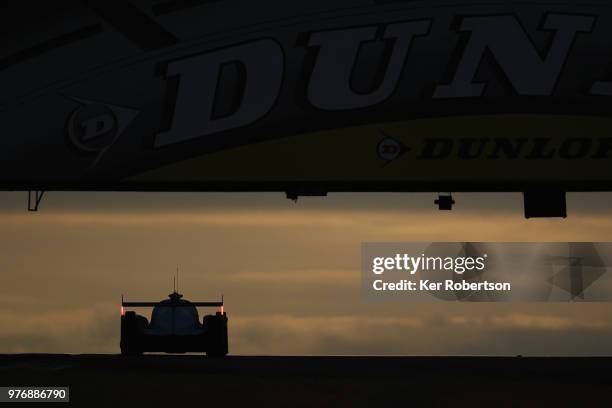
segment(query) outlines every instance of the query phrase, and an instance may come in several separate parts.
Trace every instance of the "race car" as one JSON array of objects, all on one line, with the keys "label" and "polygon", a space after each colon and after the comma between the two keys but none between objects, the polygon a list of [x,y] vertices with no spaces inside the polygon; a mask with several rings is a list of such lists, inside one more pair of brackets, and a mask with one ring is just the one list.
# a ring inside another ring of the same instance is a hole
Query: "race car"
[{"label": "race car", "polygon": [[[158,302],[125,302],[122,297],[121,310],[121,335],[120,346],[122,355],[140,355],[144,352],[163,352],[170,353],[205,352],[207,356],[224,357],[228,352],[227,315],[224,310],[223,299],[219,302],[191,302],[184,299],[176,290],[169,294],[169,298]],[[125,307],[153,307],[150,321],[145,317],[133,311],[125,311]],[[217,307],[221,308],[213,315],[205,315],[200,323],[197,307]]]}]

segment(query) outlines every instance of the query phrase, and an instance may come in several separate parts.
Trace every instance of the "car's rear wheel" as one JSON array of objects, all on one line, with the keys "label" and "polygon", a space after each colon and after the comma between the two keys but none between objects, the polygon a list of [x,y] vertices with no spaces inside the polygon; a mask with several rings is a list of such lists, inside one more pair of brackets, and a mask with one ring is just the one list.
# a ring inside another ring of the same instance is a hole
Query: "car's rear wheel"
[{"label": "car's rear wheel", "polygon": [[121,318],[121,342],[120,340],[121,355],[126,356],[135,356],[142,355],[143,351],[139,346],[138,316],[133,311],[129,311]]},{"label": "car's rear wheel", "polygon": [[209,315],[204,317],[203,322],[207,335],[207,346],[206,355],[209,357],[222,357],[228,354],[228,343],[227,316],[219,312],[214,315]]}]

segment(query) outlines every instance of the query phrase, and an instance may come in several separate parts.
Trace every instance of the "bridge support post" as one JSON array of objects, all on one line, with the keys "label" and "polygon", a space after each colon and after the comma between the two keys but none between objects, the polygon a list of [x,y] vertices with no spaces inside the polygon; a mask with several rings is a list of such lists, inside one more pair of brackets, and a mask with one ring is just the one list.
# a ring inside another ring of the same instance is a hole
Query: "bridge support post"
[{"label": "bridge support post", "polygon": [[28,211],[30,212],[34,212],[38,211],[39,206],[45,192],[44,190],[29,190],[28,193]]}]

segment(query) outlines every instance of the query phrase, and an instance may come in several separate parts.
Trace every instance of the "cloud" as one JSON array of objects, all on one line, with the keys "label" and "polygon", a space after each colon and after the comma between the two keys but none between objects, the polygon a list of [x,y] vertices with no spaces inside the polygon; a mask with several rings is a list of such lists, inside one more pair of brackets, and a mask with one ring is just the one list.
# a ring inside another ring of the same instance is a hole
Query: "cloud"
[{"label": "cloud", "polygon": [[108,305],[98,305],[90,308],[76,308],[69,310],[47,310],[41,309],[37,312],[11,312],[4,310],[0,311],[0,326],[2,330],[0,337],[0,353],[16,353],[37,352],[54,353],[115,352],[118,344],[118,314],[111,317],[108,313]]},{"label": "cloud", "polygon": [[[483,315],[482,309],[471,307],[440,308],[419,313],[425,305],[411,304],[412,313],[404,311],[403,315],[390,315],[357,309],[354,314],[320,314],[258,313],[229,315],[230,354],[282,355],[445,355],[449,354],[508,355],[522,354],[529,355],[592,355],[609,353],[612,336],[612,320],[607,313],[589,313],[597,309],[590,306],[564,316],[550,313],[528,313],[529,307],[518,306],[521,312],[498,312],[509,307],[495,306],[489,315]],[[92,307],[22,313],[0,312],[0,326],[4,328],[0,338],[0,353],[38,352],[53,353],[119,353],[119,315],[109,313],[110,304],[99,304]],[[472,310],[482,310],[479,315]]]},{"label": "cloud", "polygon": [[337,286],[342,285],[355,286],[359,286],[360,282],[360,271],[347,269],[346,270],[338,269],[321,270],[311,269],[304,269],[302,270],[264,271],[242,271],[234,273],[228,276],[228,280],[246,283],[260,283],[278,285],[310,285],[323,286],[330,285]]},{"label": "cloud", "polygon": [[292,235],[293,239],[304,241],[318,236],[321,242],[340,243],[358,239],[391,242],[418,241],[503,241],[528,242],[536,240],[540,242],[551,241],[606,241],[612,231],[612,219],[604,213],[592,215],[576,214],[566,220],[554,219],[524,220],[520,214],[509,216],[507,212],[492,210],[477,214],[473,212],[456,212],[445,214],[424,210],[403,211],[394,209],[376,211],[327,209],[208,209],[201,211],[151,211],[147,212],[129,211],[104,212],[96,211],[49,212],[32,215],[21,213],[0,213],[0,223],[7,227],[17,227],[21,230],[32,228],[39,230],[46,228],[94,228],[98,230],[126,230],[130,229],[151,230],[155,228],[182,229],[195,229],[204,226],[230,230],[251,231],[258,234],[275,230]]},{"label": "cloud", "polygon": [[[231,319],[232,347],[237,353],[252,354],[347,354],[347,350],[354,350],[355,344],[359,345],[360,354],[376,354],[378,350],[383,349],[385,341],[389,336],[384,334],[390,332],[405,332],[423,327],[425,321],[415,317],[408,317],[400,318],[396,317],[350,316],[306,316],[284,315],[263,315],[259,317],[237,318]],[[374,344],[370,341],[374,338]]]},{"label": "cloud", "polygon": [[551,331],[578,330],[586,329],[589,330],[607,330],[612,329],[611,322],[598,319],[579,319],[572,317],[549,315],[510,314],[503,316],[452,316],[447,319],[451,325],[477,329],[491,329],[495,330],[499,329],[512,330],[529,330],[538,331],[542,330]]},{"label": "cloud", "polygon": [[[423,354],[427,355],[464,354],[492,355],[499,354],[509,355],[520,354],[545,354],[556,353],[560,355],[600,353],[609,349],[604,342],[612,339],[612,325],[610,321],[595,320],[589,321],[575,317],[564,318],[548,315],[511,314],[485,317],[430,315],[397,317],[389,316],[311,316],[277,315],[231,319],[232,347],[234,353],[259,354],[331,354],[382,355],[399,354],[406,355]],[[585,343],[595,343],[600,339],[602,344],[589,350],[572,347],[577,338]],[[556,342],[554,348],[549,345],[552,335]],[[504,337],[515,338],[515,342],[507,342]]]}]

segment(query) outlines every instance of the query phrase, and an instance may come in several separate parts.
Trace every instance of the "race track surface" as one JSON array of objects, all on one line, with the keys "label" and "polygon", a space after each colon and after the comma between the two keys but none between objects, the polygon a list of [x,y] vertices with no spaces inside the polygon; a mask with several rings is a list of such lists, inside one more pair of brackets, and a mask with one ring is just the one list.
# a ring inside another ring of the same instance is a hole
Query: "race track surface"
[{"label": "race track surface", "polygon": [[199,355],[148,355],[141,357],[124,357],[116,355],[63,355],[30,354],[26,355],[0,355],[0,386],[70,386],[71,406],[99,407],[160,406],[210,406],[217,403],[226,406],[309,406],[421,406],[609,406],[612,396],[611,358],[449,357],[340,357],[230,356],[223,358],[209,358]]}]

